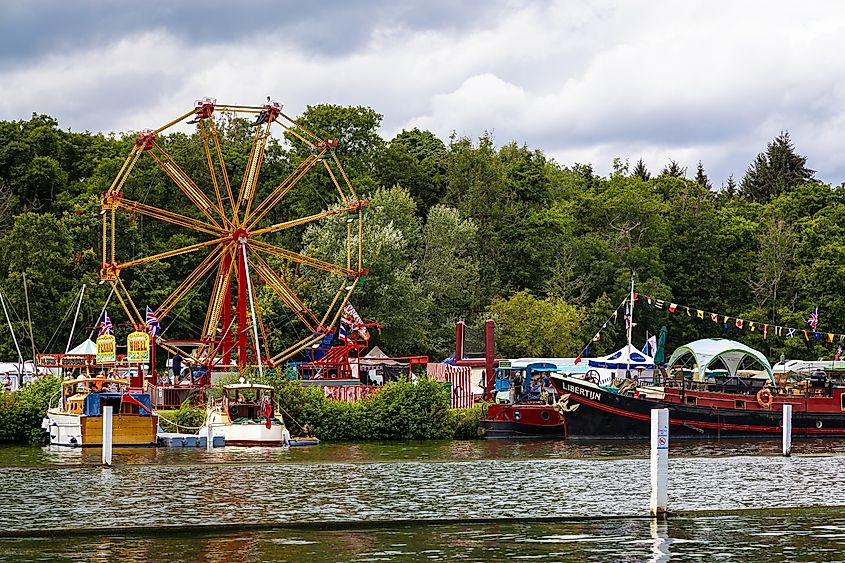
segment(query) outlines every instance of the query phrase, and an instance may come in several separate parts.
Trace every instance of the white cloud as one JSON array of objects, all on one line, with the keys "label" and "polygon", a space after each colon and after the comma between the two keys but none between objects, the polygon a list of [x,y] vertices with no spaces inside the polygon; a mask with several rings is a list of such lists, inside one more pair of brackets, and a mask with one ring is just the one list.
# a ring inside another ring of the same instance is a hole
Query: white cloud
[{"label": "white cloud", "polygon": [[[374,22],[367,41],[345,54],[341,49],[314,51],[282,32],[255,32],[228,42],[192,44],[164,27],[138,30],[103,47],[53,53],[35,60],[24,69],[0,71],[0,119],[26,119],[32,112],[49,113],[74,130],[126,131],[156,126],[187,110],[195,98],[208,94],[226,102],[256,103],[269,94],[283,101],[292,115],[318,102],[369,105],[385,115],[383,133],[388,139],[403,128],[416,126],[432,130],[444,139],[453,131],[473,137],[492,130],[499,143],[515,140],[540,148],[563,164],[591,161],[599,173],[607,173],[613,158],[643,159],[654,173],[673,158],[692,171],[700,158],[717,186],[731,173],[741,179],[747,164],[783,129],[789,130],[798,149],[823,180],[839,182],[845,179],[845,165],[838,153],[845,137],[845,64],[839,56],[845,46],[845,7],[837,2],[819,2],[796,9],[788,2],[718,4],[704,1],[666,2],[567,2],[495,4],[476,18],[486,25],[418,29],[413,21]],[[342,45],[343,37],[331,36],[323,41]],[[320,28],[307,31],[320,38]]]}]

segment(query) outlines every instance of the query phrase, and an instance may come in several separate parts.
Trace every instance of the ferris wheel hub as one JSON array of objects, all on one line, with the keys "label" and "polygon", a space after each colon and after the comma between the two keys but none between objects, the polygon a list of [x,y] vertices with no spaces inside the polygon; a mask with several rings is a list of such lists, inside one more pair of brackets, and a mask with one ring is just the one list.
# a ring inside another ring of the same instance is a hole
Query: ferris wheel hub
[{"label": "ferris wheel hub", "polygon": [[243,228],[239,228],[233,231],[232,236],[233,241],[237,244],[244,242],[249,239],[249,236],[247,230]]}]

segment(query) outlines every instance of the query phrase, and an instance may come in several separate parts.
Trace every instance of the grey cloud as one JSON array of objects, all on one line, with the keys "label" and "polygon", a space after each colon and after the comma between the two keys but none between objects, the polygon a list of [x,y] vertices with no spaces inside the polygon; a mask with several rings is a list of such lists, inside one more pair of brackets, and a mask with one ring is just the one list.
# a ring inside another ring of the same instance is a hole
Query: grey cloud
[{"label": "grey cloud", "polygon": [[14,5],[9,2],[0,3],[0,69],[13,68],[50,53],[102,47],[129,35],[151,30],[163,30],[191,45],[248,42],[256,35],[272,33],[288,39],[290,43],[322,56],[328,56],[353,52],[365,45],[372,31],[377,28],[457,30],[466,31],[485,24],[496,15],[499,2],[489,2],[481,6],[466,6],[462,3],[439,0],[408,4],[386,0],[371,0],[367,2],[305,2],[261,0],[240,0],[236,3],[219,0],[159,2],[125,2],[118,4],[110,0],[59,1],[55,0],[29,0]]}]

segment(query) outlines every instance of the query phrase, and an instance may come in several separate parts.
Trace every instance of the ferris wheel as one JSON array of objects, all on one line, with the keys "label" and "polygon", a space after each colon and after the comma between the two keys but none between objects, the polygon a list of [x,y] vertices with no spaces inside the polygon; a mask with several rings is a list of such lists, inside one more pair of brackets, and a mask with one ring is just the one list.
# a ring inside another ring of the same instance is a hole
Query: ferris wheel
[{"label": "ferris wheel", "polygon": [[[209,97],[196,101],[193,109],[157,129],[141,131],[115,179],[101,198],[102,242],[101,280],[109,283],[135,330],[144,330],[145,321],[120,276],[126,270],[192,253],[205,257],[153,311],[160,323],[174,312],[175,306],[191,296],[193,288],[214,276],[197,349],[191,353],[160,337],[155,340],[159,346],[200,363],[210,358],[226,366],[277,365],[324,338],[334,328],[354,289],[362,284],[367,273],[362,264],[363,220],[368,204],[357,195],[336,154],[337,140],[322,139],[283,113],[283,105],[269,100],[262,106],[224,105]],[[117,221],[122,213],[139,214],[180,227],[203,241],[154,254],[121,261],[116,253]],[[346,240],[345,263],[333,263],[280,246],[273,234],[326,220],[337,215],[346,215]],[[160,168],[190,203],[191,216],[127,198],[123,189],[141,158],[149,158]],[[215,111],[254,115],[255,130],[239,187],[233,184],[213,116]],[[272,212],[307,174],[325,173],[336,190],[332,205],[319,213],[290,217],[280,222],[271,223]],[[194,181],[157,140],[162,132],[183,122],[197,125],[201,139],[203,166],[209,170],[204,181]],[[275,297],[292,313],[292,317],[308,334],[280,351],[268,349],[268,333],[256,295],[256,283],[270,288]],[[264,155],[274,124],[282,128],[289,138],[308,147],[308,154],[286,177],[278,179],[263,178]],[[308,306],[271,262],[282,262],[298,268],[312,269],[315,274],[335,278],[337,290],[327,307]],[[259,178],[274,185],[264,197],[256,198]]]}]

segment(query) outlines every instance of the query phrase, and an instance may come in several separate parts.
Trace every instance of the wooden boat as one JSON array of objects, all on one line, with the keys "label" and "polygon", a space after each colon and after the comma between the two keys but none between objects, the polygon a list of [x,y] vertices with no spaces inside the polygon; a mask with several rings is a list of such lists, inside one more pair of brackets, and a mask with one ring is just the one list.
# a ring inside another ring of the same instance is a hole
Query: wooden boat
[{"label": "wooden boat", "polygon": [[226,446],[283,446],[289,439],[283,420],[275,411],[274,388],[268,385],[247,383],[224,385],[222,399],[210,408],[205,426],[200,429],[200,435],[207,435],[207,425],[211,425],[213,435],[224,435]]},{"label": "wooden boat", "polygon": [[624,390],[573,377],[558,376],[551,378],[562,397],[557,407],[563,412],[567,439],[647,439],[650,435],[650,410],[658,408],[669,408],[670,434],[678,438],[720,438],[781,437],[783,406],[790,403],[793,408],[793,437],[845,437],[845,387],[834,387],[820,375],[789,387],[755,386],[738,378],[731,385],[699,384],[691,388],[682,380],[680,385],[669,384]]},{"label": "wooden boat", "polygon": [[81,378],[63,381],[58,406],[48,409],[41,426],[49,435],[50,445],[77,447],[102,447],[103,407],[113,406],[113,446],[118,447],[156,446],[158,416],[152,413],[149,395],[138,390],[127,389],[129,382],[124,379],[111,379],[103,377]]}]

